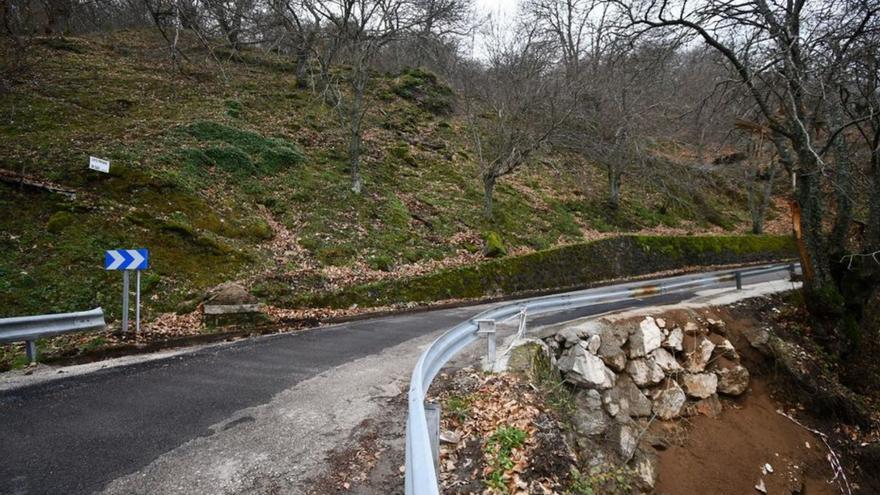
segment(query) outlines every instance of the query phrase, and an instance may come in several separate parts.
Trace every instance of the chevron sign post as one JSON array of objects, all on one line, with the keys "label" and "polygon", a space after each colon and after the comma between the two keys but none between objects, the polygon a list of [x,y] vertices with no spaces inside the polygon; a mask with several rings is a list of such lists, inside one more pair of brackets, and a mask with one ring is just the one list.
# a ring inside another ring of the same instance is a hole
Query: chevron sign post
[{"label": "chevron sign post", "polygon": [[106,270],[118,270],[123,271],[123,305],[122,328],[124,333],[128,333],[129,299],[129,275],[130,271],[136,271],[136,333],[140,332],[140,287],[141,271],[147,269],[149,265],[149,250],[143,249],[121,249],[109,250],[105,252],[105,261],[104,266]]},{"label": "chevron sign post", "polygon": [[105,252],[105,269],[110,270],[143,270],[148,267],[149,253],[147,249],[118,249],[116,250],[109,250]]}]

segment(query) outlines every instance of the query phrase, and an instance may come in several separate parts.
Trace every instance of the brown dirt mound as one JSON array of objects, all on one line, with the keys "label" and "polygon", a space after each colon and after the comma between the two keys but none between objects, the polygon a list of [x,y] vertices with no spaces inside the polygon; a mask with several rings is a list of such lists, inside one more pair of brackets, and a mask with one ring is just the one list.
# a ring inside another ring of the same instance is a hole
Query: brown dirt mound
[{"label": "brown dirt mound", "polygon": [[[839,494],[837,485],[826,482],[834,477],[826,457],[827,450],[819,438],[776,412],[778,407],[762,381],[753,381],[752,389],[736,407],[727,407],[719,418],[694,417],[682,444],[671,447],[659,455],[660,465],[657,493],[663,495],[696,494],[710,495],[758,493],[754,486],[763,478],[768,494],[804,493],[812,495]],[[762,467],[766,462],[772,466],[773,473],[762,474]]]}]

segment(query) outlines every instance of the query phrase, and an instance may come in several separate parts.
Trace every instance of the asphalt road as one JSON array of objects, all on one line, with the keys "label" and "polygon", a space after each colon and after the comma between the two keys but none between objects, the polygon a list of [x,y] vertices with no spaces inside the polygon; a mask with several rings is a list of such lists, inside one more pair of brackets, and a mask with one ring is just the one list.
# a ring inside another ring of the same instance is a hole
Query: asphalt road
[{"label": "asphalt road", "polygon": [[[484,308],[459,308],[372,319],[289,334],[274,335],[206,348],[163,359],[111,368],[21,388],[0,392],[0,494],[71,494],[99,492],[115,479],[132,474],[182,444],[215,433],[209,428],[235,415],[237,411],[265,404],[282,391],[343,364],[378,353],[412,339],[434,335]],[[543,317],[531,323],[550,323],[640,304],[628,301]],[[650,298],[651,303],[680,301],[692,295],[686,293]]]}]

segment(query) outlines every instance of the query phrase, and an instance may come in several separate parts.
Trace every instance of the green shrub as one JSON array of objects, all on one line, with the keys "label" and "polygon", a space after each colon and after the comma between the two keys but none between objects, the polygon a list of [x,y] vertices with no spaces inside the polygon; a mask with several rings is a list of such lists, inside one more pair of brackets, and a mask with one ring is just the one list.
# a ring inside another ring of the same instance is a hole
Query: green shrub
[{"label": "green shrub", "polygon": [[257,171],[250,157],[243,151],[237,147],[233,146],[210,147],[203,151],[210,164],[215,166],[234,175],[250,175]]},{"label": "green shrub", "polygon": [[71,213],[64,211],[60,211],[53,214],[48,221],[46,225],[46,228],[50,233],[57,234],[61,232],[74,221],[74,217]]},{"label": "green shrub", "polygon": [[388,255],[383,255],[379,254],[371,257],[367,260],[367,265],[374,269],[388,272],[392,270],[395,264],[394,260],[395,259]]},{"label": "green shrub", "polygon": [[238,174],[245,172],[274,173],[291,166],[301,163],[304,159],[304,155],[294,143],[281,138],[267,138],[256,132],[241,130],[211,121],[199,121],[184,127],[187,133],[202,142],[218,142],[224,144],[211,146],[202,150],[184,149],[184,158],[191,163],[206,165],[215,165],[230,172]]},{"label": "green shrub", "polygon": [[515,465],[511,456],[514,449],[519,448],[523,446],[527,437],[527,432],[514,426],[499,426],[497,430],[490,436],[486,444],[485,450],[490,455],[489,470],[488,477],[484,479],[484,483],[490,488],[498,490],[505,490],[506,486],[503,476],[505,472],[510,471]]},{"label": "green shrub", "polygon": [[242,110],[242,105],[238,100],[224,100],[224,106],[225,104],[227,114],[232,118],[236,119],[240,118]]},{"label": "green shrub", "polygon": [[277,146],[263,150],[261,154],[260,168],[263,172],[274,173],[289,167],[300,163],[304,160],[304,156],[298,149],[290,147],[286,145],[277,145]]}]

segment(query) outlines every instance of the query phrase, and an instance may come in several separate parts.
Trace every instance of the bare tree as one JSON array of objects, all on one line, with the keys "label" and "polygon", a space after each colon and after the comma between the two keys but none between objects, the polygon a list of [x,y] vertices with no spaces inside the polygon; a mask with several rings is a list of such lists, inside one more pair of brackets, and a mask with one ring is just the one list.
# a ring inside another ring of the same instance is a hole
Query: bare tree
[{"label": "bare tree", "polygon": [[[660,29],[678,33],[692,33],[723,55],[735,74],[748,91],[771,133],[771,138],[781,161],[796,178],[796,206],[799,211],[799,220],[795,228],[799,240],[807,290],[813,309],[825,309],[829,294],[837,293],[832,272],[832,253],[837,246],[830,245],[823,224],[826,206],[821,184],[829,168],[827,156],[837,136],[864,116],[859,116],[834,128],[825,129],[823,116],[827,99],[825,89],[840,69],[839,62],[865,33],[867,24],[876,14],[879,7],[875,3],[841,0],[811,4],[804,0],[798,0],[784,4],[770,3],[765,0],[710,0],[691,4],[685,0],[675,4],[664,2],[617,3],[629,18],[631,26],[644,32]],[[833,40],[841,41],[837,56],[823,57]]]},{"label": "bare tree", "polygon": [[752,225],[751,233],[761,235],[764,231],[764,223],[767,210],[773,197],[773,189],[781,167],[778,162],[768,138],[768,129],[760,125],[741,120],[736,125],[746,133],[743,137],[745,152],[740,155],[743,159],[742,165],[748,204]]},{"label": "bare tree", "polygon": [[565,121],[571,111],[561,106],[568,89],[563,78],[553,72],[552,53],[537,39],[535,30],[519,25],[515,33],[508,35],[495,27],[490,36],[489,57],[486,67],[471,67],[463,85],[471,136],[479,165],[484,192],[484,215],[489,218],[493,217],[493,201],[495,188],[499,179],[514,172],[527,163]]},{"label": "bare tree", "polygon": [[[431,24],[431,18],[438,13],[433,10],[425,10],[424,2],[413,0],[332,0],[310,2],[307,8],[327,24],[324,52],[320,58],[322,83],[327,101],[335,107],[342,126],[348,133],[348,149],[352,191],[359,195],[364,187],[361,172],[361,152],[364,116],[368,109],[365,97],[371,70],[377,58],[390,43],[412,36],[416,32],[423,31],[425,26]],[[331,79],[329,68],[332,61],[339,59],[348,65],[347,75],[338,79]]]}]

